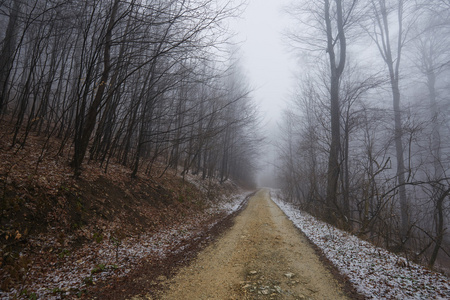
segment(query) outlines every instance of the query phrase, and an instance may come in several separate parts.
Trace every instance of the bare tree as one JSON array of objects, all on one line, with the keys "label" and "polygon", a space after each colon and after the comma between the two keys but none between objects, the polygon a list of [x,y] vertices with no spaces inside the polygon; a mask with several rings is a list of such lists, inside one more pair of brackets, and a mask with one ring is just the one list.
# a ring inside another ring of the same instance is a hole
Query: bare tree
[{"label": "bare tree", "polygon": [[10,3],[8,23],[6,30],[5,35],[1,43],[0,62],[0,113],[2,113],[5,107],[5,103],[8,98],[7,94],[8,88],[8,83],[13,66],[13,62],[15,58],[18,29],[19,25],[18,20],[21,8],[21,4],[20,0],[15,0]]},{"label": "bare tree", "polygon": [[289,38],[302,48],[312,51],[316,51],[322,55],[324,48],[327,58],[329,78],[326,82],[329,95],[329,106],[330,122],[329,126],[331,134],[327,176],[327,195],[326,199],[327,211],[327,217],[331,222],[335,222],[336,217],[334,213],[338,205],[339,183],[340,172],[341,132],[340,114],[341,102],[341,78],[345,70],[347,55],[347,34],[352,31],[352,27],[356,18],[358,18],[357,7],[358,1],[326,0],[318,2],[304,4],[305,8],[301,7],[293,10],[293,14],[297,14],[300,16],[294,16],[307,26],[304,33],[291,33]]},{"label": "bare tree", "polygon": [[428,91],[429,106],[429,122],[431,129],[430,151],[431,155],[433,169],[433,173],[428,176],[434,210],[433,214],[435,235],[434,246],[429,261],[429,266],[432,267],[435,263],[444,238],[445,230],[444,204],[448,194],[449,183],[446,179],[446,165],[442,154],[444,142],[442,128],[443,118],[439,101],[439,78],[447,69],[447,65],[450,60],[448,49],[450,41],[447,37],[449,31],[448,16],[449,10],[445,2],[440,4],[424,2],[419,8],[421,12],[419,21],[416,27],[412,60],[421,74]]},{"label": "bare tree", "polygon": [[[375,43],[382,58],[388,70],[392,94],[394,117],[394,130],[397,167],[397,173],[396,173],[399,189],[401,222],[400,233],[403,244],[408,238],[408,232],[410,228],[410,224],[408,212],[408,206],[405,183],[406,183],[406,172],[404,163],[403,132],[400,102],[401,98],[400,89],[400,69],[402,58],[402,53],[406,40],[410,26],[405,26],[405,5],[403,0],[388,1],[384,0],[370,0],[371,13],[371,23],[365,29]],[[392,26],[398,27],[397,34],[392,34]],[[392,23],[391,18],[395,18],[395,23]]]},{"label": "bare tree", "polygon": [[167,167],[177,170],[182,164],[185,174],[195,162],[197,171],[202,170],[203,176],[218,177],[224,181],[232,176],[250,179],[254,165],[253,142],[259,140],[251,138],[255,125],[255,111],[251,104],[248,87],[234,78],[229,85],[224,78],[230,78],[232,64],[225,65],[229,35],[222,22],[240,12],[240,4],[233,1],[218,2],[211,0],[190,1],[84,0],[67,1],[63,0],[25,2],[27,1],[1,1],[2,23],[7,24],[7,31],[2,35],[0,75],[1,83],[1,111],[6,112],[14,126],[13,143],[25,146],[30,132],[47,135],[47,140],[55,136],[61,139],[58,155],[66,151],[72,156],[71,162],[75,175],[79,177],[87,152],[91,163],[99,163],[106,171],[112,159],[132,168],[131,176],[137,176],[139,170],[150,171],[154,163],[167,162]]},{"label": "bare tree", "polygon": [[[329,211],[328,218],[333,221],[332,209],[337,203],[338,184],[340,168],[339,164],[340,142],[340,79],[344,70],[346,59],[346,52],[347,42],[344,28],[345,24],[345,19],[344,12],[341,0],[333,0],[335,7],[331,8],[330,1],[324,0],[324,19],[326,26],[326,34],[327,40],[326,53],[327,51],[330,67],[330,94],[331,136],[330,152],[328,164],[327,185],[327,203]],[[334,19],[337,25],[332,25]],[[332,17],[333,12],[337,15]],[[333,31],[336,27],[336,32]]]}]

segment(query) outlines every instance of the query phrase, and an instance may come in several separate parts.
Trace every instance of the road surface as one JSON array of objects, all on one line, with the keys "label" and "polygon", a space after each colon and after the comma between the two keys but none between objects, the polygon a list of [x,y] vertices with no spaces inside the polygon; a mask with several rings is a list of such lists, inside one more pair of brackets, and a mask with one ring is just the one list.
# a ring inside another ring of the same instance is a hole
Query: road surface
[{"label": "road surface", "polygon": [[[200,253],[196,259],[188,266],[180,270],[176,276],[166,282],[167,288],[159,295],[157,299],[292,299],[347,299],[341,287],[332,275],[323,265],[305,237],[297,230],[284,214],[270,198],[269,190],[261,190],[249,200],[247,208],[236,218],[234,226],[213,244]],[[149,296],[145,299],[153,299]]]}]

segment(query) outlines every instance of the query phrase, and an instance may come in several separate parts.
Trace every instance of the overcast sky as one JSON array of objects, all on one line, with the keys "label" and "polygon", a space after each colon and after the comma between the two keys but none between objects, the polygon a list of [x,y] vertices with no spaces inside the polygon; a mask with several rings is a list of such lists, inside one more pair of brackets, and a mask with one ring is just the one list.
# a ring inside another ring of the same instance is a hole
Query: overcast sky
[{"label": "overcast sky", "polygon": [[294,87],[293,75],[296,67],[295,61],[289,51],[283,36],[283,32],[288,24],[289,18],[283,10],[292,0],[248,0],[248,5],[241,19],[237,21],[236,30],[238,34],[237,39],[241,42],[242,66],[254,90],[252,94],[255,102],[259,105],[265,123],[264,132],[268,138],[267,142],[268,148],[262,152],[266,155],[262,159],[261,163],[263,170],[259,173],[260,185],[265,185],[273,180],[274,170],[272,166],[276,155],[276,149],[271,144],[270,138],[277,133],[277,123],[280,119],[282,111]]},{"label": "overcast sky", "polygon": [[295,66],[293,59],[291,59],[282,37],[282,33],[287,24],[286,20],[288,17],[283,11],[284,6],[292,0],[249,0],[248,6],[242,17],[238,22],[237,27],[239,41],[242,41],[241,50],[243,55],[242,64],[251,85],[254,89],[253,96],[256,102],[260,105],[262,113],[266,117],[269,124],[276,122],[280,115],[280,112],[294,85],[293,83],[292,76]]}]

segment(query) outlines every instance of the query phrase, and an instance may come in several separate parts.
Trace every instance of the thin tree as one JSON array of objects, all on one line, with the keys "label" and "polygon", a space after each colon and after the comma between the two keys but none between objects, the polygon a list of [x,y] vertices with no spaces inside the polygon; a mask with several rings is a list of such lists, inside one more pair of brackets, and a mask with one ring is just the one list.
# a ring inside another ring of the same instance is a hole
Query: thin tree
[{"label": "thin tree", "polygon": [[0,60],[0,114],[4,111],[8,97],[7,95],[9,78],[12,70],[15,57],[18,29],[19,25],[18,20],[21,9],[21,0],[15,0],[10,8],[9,14],[9,18],[4,39],[1,43]]},{"label": "thin tree", "polygon": [[[327,215],[330,220],[334,219],[332,211],[337,202],[338,184],[340,169],[339,159],[340,147],[340,80],[343,73],[346,61],[346,52],[347,42],[344,27],[344,20],[342,0],[334,0],[334,7],[331,6],[329,0],[324,0],[324,19],[326,26],[326,36],[327,44],[326,51],[328,55],[330,71],[330,116],[331,138],[330,151],[328,163],[327,182],[327,198],[328,211]],[[335,26],[331,25],[333,21],[332,16],[334,11],[336,15],[335,21]],[[336,32],[333,31],[336,27]]]},{"label": "thin tree", "polygon": [[436,236],[434,246],[429,261],[429,267],[433,267],[435,263],[444,238],[445,230],[445,214],[444,210],[445,206],[445,200],[449,193],[449,185],[448,180],[445,180],[446,174],[446,170],[443,158],[442,118],[438,95],[438,89],[439,79],[443,72],[447,71],[447,65],[450,60],[448,49],[450,45],[450,40],[448,39],[449,25],[449,7],[442,7],[445,3],[440,4],[425,2],[423,8],[421,15],[421,26],[417,26],[417,36],[414,42],[415,47],[413,61],[423,77],[428,91],[429,106],[431,133],[431,143],[430,152],[432,157],[433,173],[430,177],[431,192],[434,208],[434,218],[435,232]]},{"label": "thin tree", "polygon": [[82,162],[86,153],[90,137],[95,126],[100,107],[103,99],[103,95],[108,84],[108,81],[111,68],[111,58],[112,32],[116,21],[116,17],[119,7],[120,0],[115,0],[111,9],[109,22],[104,39],[105,39],[103,55],[103,69],[98,88],[94,99],[89,109],[86,117],[86,121],[82,129],[81,134],[75,141],[75,150],[71,164],[74,169],[75,175],[78,176]]},{"label": "thin tree", "polygon": [[[402,53],[408,33],[409,27],[404,27],[404,0],[389,1],[383,0],[370,0],[372,15],[370,27],[367,31],[372,39],[375,43],[382,58],[388,70],[392,95],[394,118],[394,139],[396,152],[397,166],[396,175],[399,193],[401,222],[400,227],[400,234],[402,245],[407,241],[410,224],[408,210],[408,203],[406,193],[406,174],[404,160],[404,151],[402,139],[403,138],[402,115],[400,103],[401,99],[400,88],[400,69],[402,58]],[[398,28],[398,32],[396,36],[391,33],[391,29],[394,25]],[[390,18],[394,13],[396,23],[392,24]]]}]

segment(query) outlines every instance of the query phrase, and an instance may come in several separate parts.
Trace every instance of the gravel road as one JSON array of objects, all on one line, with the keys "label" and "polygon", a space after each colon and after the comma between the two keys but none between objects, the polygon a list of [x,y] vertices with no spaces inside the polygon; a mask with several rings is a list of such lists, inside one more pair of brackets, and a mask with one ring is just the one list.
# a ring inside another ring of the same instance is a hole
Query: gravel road
[{"label": "gravel road", "polygon": [[[180,270],[175,277],[163,283],[166,287],[158,297],[160,299],[289,299],[347,299],[341,287],[331,274],[323,265],[305,237],[299,232],[270,198],[269,190],[261,190],[249,200],[248,207],[236,218],[234,226],[213,244],[200,253],[196,259],[188,266]],[[166,278],[160,278],[163,282]],[[149,295],[146,299],[152,299]],[[136,297],[132,299],[143,299]]]}]

